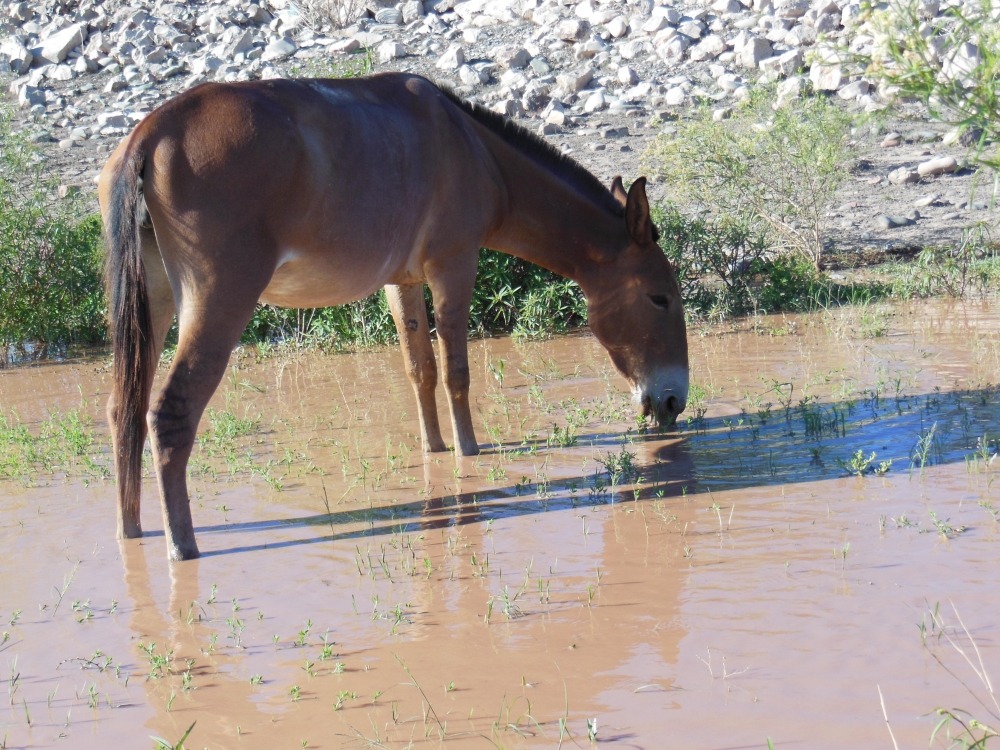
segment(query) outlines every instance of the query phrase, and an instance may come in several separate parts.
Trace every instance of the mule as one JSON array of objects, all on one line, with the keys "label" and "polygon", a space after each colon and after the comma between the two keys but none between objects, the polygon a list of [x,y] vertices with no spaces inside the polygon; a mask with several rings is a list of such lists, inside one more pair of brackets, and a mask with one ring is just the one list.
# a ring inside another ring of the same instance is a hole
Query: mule
[{"label": "mule", "polygon": [[[140,537],[141,451],[149,431],[170,560],[198,557],[185,474],[199,421],[258,302],[290,307],[323,307],[363,299],[384,285],[417,402],[423,451],[445,451],[435,403],[437,372],[423,294],[425,282],[432,291],[441,364],[457,455],[478,454],[469,401],[468,318],[481,246],[515,255],[577,282],[586,296],[590,328],[630,386],[641,411],[669,424],[686,406],[688,361],[684,314],[677,280],[658,244],[642,177],[626,192],[619,177],[609,187],[540,138],[486,109],[463,100],[420,76],[391,73],[350,80],[276,80],[196,86],[152,111],[114,151],[99,177],[99,197],[107,234],[106,279],[114,360],[112,393],[108,405],[116,470],[119,538]],[[160,392],[151,400],[153,373],[176,313],[179,329],[178,347]]]}]

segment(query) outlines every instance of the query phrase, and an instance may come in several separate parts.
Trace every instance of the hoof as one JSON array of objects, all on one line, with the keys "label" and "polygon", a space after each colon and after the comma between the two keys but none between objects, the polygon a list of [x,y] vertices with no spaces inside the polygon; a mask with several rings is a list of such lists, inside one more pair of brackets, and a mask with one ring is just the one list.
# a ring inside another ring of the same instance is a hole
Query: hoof
[{"label": "hoof", "polygon": [[447,446],[442,442],[438,443],[428,444],[423,444],[423,454],[429,454],[436,453],[447,452]]},{"label": "hoof", "polygon": [[182,547],[173,545],[168,548],[168,557],[171,562],[178,562],[192,560],[200,557],[200,553],[196,545],[192,545],[189,547]]},{"label": "hoof", "polygon": [[474,457],[480,455],[480,449],[478,445],[473,445],[471,446],[459,447],[456,451],[456,456],[463,457]]},{"label": "hoof", "polygon": [[123,527],[119,527],[117,534],[117,539],[135,539],[143,537],[142,527],[137,523],[135,524],[130,524]]}]

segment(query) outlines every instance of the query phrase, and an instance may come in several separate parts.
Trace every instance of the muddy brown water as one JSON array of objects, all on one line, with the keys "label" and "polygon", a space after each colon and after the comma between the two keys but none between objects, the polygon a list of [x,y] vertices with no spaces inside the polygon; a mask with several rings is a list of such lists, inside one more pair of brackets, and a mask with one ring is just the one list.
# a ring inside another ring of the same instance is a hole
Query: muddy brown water
[{"label": "muddy brown water", "polygon": [[[1000,507],[990,436],[1000,434],[1000,306],[996,302],[938,303],[762,318],[752,326],[691,331],[694,392],[687,422],[669,434],[641,433],[603,350],[586,334],[534,344],[488,339],[471,345],[479,440],[491,446],[477,459],[419,455],[414,401],[396,352],[268,358],[238,356],[205,421],[190,479],[201,560],[168,565],[153,479],[144,484],[143,540],[114,541],[114,487],[102,474],[108,445],[102,411],[110,377],[104,356],[0,371],[0,409],[34,435],[51,415],[78,411],[93,420],[89,457],[14,472],[9,428],[2,447],[10,476],[0,480],[0,627],[0,735],[9,747],[153,747],[152,735],[175,743],[194,722],[187,748],[492,747],[587,747],[592,726],[600,745],[628,748],[713,748],[774,747],[893,747],[879,695],[899,748],[927,746],[939,707],[964,708],[988,722],[998,710],[973,666],[1000,686],[1000,530],[991,510]],[[841,466],[858,450],[892,464],[883,475],[850,476]],[[969,662],[932,625],[928,611],[940,603],[940,619]]]}]

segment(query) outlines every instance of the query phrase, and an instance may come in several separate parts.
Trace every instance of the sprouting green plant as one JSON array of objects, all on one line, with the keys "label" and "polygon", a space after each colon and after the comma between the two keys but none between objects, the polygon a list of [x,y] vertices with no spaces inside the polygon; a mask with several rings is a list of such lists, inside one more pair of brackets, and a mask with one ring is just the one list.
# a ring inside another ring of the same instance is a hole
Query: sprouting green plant
[{"label": "sprouting green plant", "polygon": [[151,738],[157,744],[155,750],[186,750],[184,743],[188,738],[193,730],[196,722],[193,722],[177,742],[173,744],[166,740],[152,735]]},{"label": "sprouting green plant", "polygon": [[615,453],[608,453],[604,459],[597,459],[598,463],[603,465],[613,485],[617,485],[623,482],[627,482],[638,475],[638,469],[634,462],[635,454],[629,451],[623,446],[619,452]]},{"label": "sprouting green plant", "polygon": [[940,459],[941,453],[941,448],[936,438],[937,422],[934,422],[930,430],[925,433],[921,433],[911,453],[911,471],[914,466],[919,466],[921,474],[932,456],[935,455]]},{"label": "sprouting green plant", "polygon": [[891,462],[884,462],[876,469],[871,468],[876,458],[876,454],[873,450],[869,456],[865,457],[863,450],[858,449],[847,462],[837,457],[836,461],[839,467],[847,472],[858,476],[862,476],[870,470],[878,472],[884,465],[884,469],[880,473],[885,473],[891,465]]},{"label": "sprouting green plant", "polygon": [[311,619],[307,619],[307,622],[304,628],[298,632],[298,638],[294,642],[295,645],[300,647],[305,646],[306,640],[311,630],[313,624]]},{"label": "sprouting green plant", "polygon": [[[951,538],[960,534],[966,531],[968,527],[962,525],[953,527],[949,522],[950,519],[940,520],[934,510],[927,510],[936,531],[946,538]],[[925,530],[929,532],[931,530]]]}]

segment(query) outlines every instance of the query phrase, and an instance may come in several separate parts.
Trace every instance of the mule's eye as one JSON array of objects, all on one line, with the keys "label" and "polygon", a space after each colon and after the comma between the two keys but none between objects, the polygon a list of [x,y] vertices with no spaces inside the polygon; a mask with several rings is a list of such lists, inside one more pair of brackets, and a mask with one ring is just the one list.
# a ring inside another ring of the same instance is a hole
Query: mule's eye
[{"label": "mule's eye", "polygon": [[669,300],[666,296],[662,295],[648,295],[653,304],[666,310],[669,306]]}]

